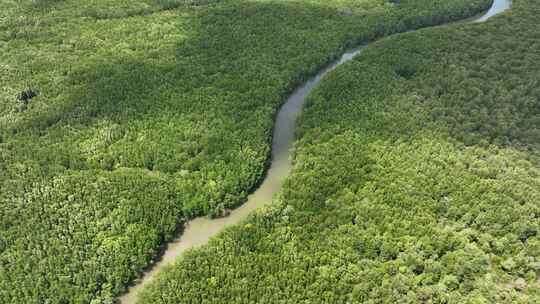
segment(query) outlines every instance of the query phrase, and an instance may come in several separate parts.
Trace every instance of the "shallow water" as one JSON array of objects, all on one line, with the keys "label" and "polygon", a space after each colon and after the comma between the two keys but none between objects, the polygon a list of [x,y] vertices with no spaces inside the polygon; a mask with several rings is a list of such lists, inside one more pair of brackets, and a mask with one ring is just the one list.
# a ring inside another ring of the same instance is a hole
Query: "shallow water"
[{"label": "shallow water", "polygon": [[[152,280],[160,270],[174,261],[186,250],[205,244],[212,237],[216,235],[227,226],[238,223],[243,220],[253,211],[271,202],[275,194],[281,190],[282,183],[288,176],[292,168],[291,151],[294,141],[295,123],[307,96],[326,74],[342,64],[350,60],[361,51],[363,47],[359,47],[345,52],[340,59],[329,65],[295,91],[281,108],[277,116],[273,136],[271,165],[263,182],[257,190],[249,196],[247,202],[233,211],[225,218],[212,219],[205,217],[196,218],[187,223],[181,236],[170,243],[160,260],[133,286],[129,288],[128,292],[119,299],[122,304],[132,304],[136,303],[138,292]],[[482,22],[497,14],[510,8],[511,0],[495,0],[489,11],[479,17],[473,19],[472,22]]]},{"label": "shallow water", "polygon": [[510,9],[511,5],[511,0],[495,0],[489,10],[484,14],[475,20],[473,21],[476,22],[483,22],[496,15],[509,9]]}]

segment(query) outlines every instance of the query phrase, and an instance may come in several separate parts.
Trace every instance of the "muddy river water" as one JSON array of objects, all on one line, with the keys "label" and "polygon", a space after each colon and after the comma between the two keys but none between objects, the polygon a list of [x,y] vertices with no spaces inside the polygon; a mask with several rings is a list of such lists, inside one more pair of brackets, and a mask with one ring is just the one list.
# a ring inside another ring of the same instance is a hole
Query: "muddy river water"
[{"label": "muddy river water", "polygon": [[[293,92],[281,108],[276,119],[273,136],[272,151],[272,161],[264,180],[258,189],[248,197],[247,202],[230,213],[227,217],[214,219],[203,217],[197,218],[186,223],[182,235],[168,244],[167,248],[161,258],[140,280],[136,281],[134,286],[130,287],[127,293],[120,298],[121,304],[136,304],[138,292],[151,281],[163,267],[172,263],[185,251],[208,242],[210,238],[222,231],[226,226],[236,224],[243,220],[254,210],[271,202],[275,194],[281,190],[282,183],[288,176],[292,168],[291,157],[291,151],[294,141],[295,123],[307,96],[326,74],[342,64],[350,60],[362,51],[363,46],[345,52],[339,59],[323,69],[319,73]],[[485,13],[479,16],[468,20],[470,22],[482,22],[510,8],[511,0],[495,0],[490,9]]]}]

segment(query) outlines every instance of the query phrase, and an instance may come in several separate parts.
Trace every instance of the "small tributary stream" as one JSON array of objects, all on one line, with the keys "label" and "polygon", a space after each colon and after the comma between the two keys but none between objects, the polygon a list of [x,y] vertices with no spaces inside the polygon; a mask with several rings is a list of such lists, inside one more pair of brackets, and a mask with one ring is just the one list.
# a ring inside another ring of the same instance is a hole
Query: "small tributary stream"
[{"label": "small tributary stream", "polygon": [[[366,45],[345,52],[340,59],[326,67],[300,87],[289,97],[278,113],[275,124],[273,136],[272,151],[272,161],[264,180],[258,189],[248,197],[247,202],[230,213],[227,217],[214,219],[202,217],[191,220],[185,226],[181,236],[169,243],[162,257],[140,280],[136,281],[134,286],[130,287],[127,293],[120,298],[121,304],[134,304],[137,300],[138,292],[151,281],[163,267],[172,263],[185,251],[208,242],[210,238],[216,235],[226,227],[238,223],[243,220],[254,210],[271,202],[275,194],[281,190],[282,183],[288,176],[292,168],[291,152],[294,141],[295,123],[308,94],[316,87],[326,74],[342,64],[350,60],[361,51]],[[468,22],[482,22],[510,8],[511,0],[494,0],[490,9],[479,17],[468,19]]]}]

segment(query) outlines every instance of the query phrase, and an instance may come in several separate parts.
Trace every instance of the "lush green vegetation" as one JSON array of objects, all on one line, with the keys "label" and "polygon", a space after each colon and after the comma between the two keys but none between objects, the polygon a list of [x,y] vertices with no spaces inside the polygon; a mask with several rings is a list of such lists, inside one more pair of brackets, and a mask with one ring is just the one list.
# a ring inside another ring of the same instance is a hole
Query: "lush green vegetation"
[{"label": "lush green vegetation", "polygon": [[530,0],[515,0],[512,11],[482,24],[473,24],[423,30],[381,40],[366,48],[360,56],[331,73],[311,96],[301,119],[294,170],[276,204],[254,215],[244,224],[227,230],[207,246],[190,252],[169,269],[143,294],[143,303],[540,303],[540,165],[538,156],[540,146],[540,25],[537,21],[540,3]]},{"label": "lush green vegetation", "polygon": [[3,0],[0,8],[0,303],[107,303],[138,275],[187,218],[206,214],[217,215],[241,202],[262,177],[267,160],[274,114],[289,91],[348,46],[395,32],[473,15],[487,6],[490,0],[434,0],[402,1],[398,5],[385,0],[235,1],[92,0]]}]

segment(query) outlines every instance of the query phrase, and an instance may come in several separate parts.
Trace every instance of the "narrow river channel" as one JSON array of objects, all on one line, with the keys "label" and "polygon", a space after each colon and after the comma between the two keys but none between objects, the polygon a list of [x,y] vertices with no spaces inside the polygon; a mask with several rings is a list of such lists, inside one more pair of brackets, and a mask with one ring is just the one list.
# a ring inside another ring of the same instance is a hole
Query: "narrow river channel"
[{"label": "narrow river channel", "polygon": [[[277,116],[273,136],[271,165],[263,182],[255,192],[249,196],[247,202],[230,213],[227,217],[214,219],[203,217],[197,218],[186,223],[182,235],[168,244],[167,248],[160,260],[139,280],[120,299],[121,304],[133,304],[137,302],[138,294],[163,268],[177,259],[181,254],[187,250],[207,243],[210,238],[216,235],[227,226],[238,223],[243,220],[253,211],[271,202],[275,194],[281,190],[282,183],[288,176],[292,168],[291,152],[294,141],[295,122],[307,97],[312,90],[322,80],[325,75],[342,64],[350,60],[366,46],[362,46],[343,53],[340,59],[325,68],[295,91],[281,108]],[[468,22],[483,22],[493,16],[509,9],[511,5],[511,0],[494,0],[490,9],[479,17],[468,19]]]}]

